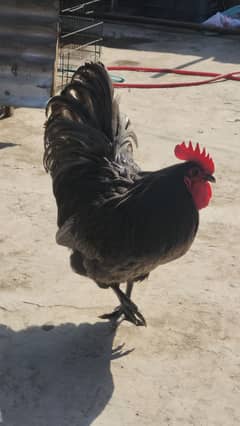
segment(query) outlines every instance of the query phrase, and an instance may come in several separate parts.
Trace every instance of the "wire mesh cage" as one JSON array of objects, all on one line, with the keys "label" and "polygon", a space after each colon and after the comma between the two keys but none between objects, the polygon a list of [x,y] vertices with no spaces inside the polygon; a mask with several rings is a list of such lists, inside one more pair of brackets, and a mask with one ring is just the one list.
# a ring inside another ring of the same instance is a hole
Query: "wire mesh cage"
[{"label": "wire mesh cage", "polygon": [[101,54],[101,48],[103,37],[103,22],[96,17],[96,14],[101,6],[101,0],[78,1],[74,0],[64,0],[61,2],[60,19],[59,52],[58,57],[58,68],[57,89],[62,88],[65,84],[69,82],[74,72],[80,64],[88,60],[89,61],[99,61]]}]

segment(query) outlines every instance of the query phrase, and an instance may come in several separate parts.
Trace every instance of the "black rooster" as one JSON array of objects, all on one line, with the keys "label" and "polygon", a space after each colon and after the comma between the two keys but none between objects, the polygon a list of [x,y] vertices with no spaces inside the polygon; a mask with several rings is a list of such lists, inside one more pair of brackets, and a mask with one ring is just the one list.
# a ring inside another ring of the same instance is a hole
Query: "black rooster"
[{"label": "black rooster", "polygon": [[[186,161],[154,172],[142,172],[133,159],[133,145],[138,143],[127,116],[120,114],[118,103],[114,97],[112,85],[107,72],[102,64],[88,63],[78,69],[69,84],[62,90],[61,95],[53,97],[49,102],[47,109],[48,119],[46,125],[44,163],[45,169],[50,172],[53,180],[53,190],[58,208],[58,231],[56,235],[56,242],[73,250],[70,258],[71,266],[76,273],[91,278],[102,288],[112,288],[120,301],[120,306],[110,314],[102,315],[102,318],[116,320],[123,317],[137,325],[146,325],[145,319],[130,298],[134,282],[143,280],[157,266],[171,261],[185,254],[191,245],[197,232],[199,219],[198,210],[207,206],[211,197],[211,187],[208,181],[214,182],[214,163],[205,150],[201,152],[197,143],[195,150],[190,142],[188,147],[183,143],[175,147],[175,156]],[[127,283],[125,294],[120,288],[120,283]]]}]

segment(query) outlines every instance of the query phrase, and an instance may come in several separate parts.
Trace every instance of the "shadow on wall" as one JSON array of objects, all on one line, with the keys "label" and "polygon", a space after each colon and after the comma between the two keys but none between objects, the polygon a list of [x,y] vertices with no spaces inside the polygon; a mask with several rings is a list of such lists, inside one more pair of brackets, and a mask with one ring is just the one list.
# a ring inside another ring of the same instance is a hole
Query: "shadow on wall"
[{"label": "shadow on wall", "polygon": [[104,409],[112,395],[114,386],[110,368],[111,360],[126,355],[129,351],[121,352],[122,347],[112,349],[115,333],[109,324],[100,322],[93,325],[86,323],[76,326],[72,324],[66,324],[58,326],[47,332],[40,327],[29,328],[16,332],[4,326],[0,326],[0,406],[3,425],[23,426],[89,426]]}]

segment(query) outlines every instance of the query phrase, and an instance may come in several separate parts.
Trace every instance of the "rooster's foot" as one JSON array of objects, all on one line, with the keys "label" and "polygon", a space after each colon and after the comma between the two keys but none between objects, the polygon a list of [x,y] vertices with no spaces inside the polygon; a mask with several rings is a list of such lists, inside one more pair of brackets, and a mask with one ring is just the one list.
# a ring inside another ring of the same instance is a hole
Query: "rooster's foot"
[{"label": "rooster's foot", "polygon": [[130,300],[128,304],[121,305],[115,309],[112,313],[106,314],[101,315],[100,318],[105,319],[107,319],[115,323],[120,322],[123,320],[126,320],[136,325],[137,326],[146,326],[146,322],[143,316],[138,310],[137,306],[133,303]]}]

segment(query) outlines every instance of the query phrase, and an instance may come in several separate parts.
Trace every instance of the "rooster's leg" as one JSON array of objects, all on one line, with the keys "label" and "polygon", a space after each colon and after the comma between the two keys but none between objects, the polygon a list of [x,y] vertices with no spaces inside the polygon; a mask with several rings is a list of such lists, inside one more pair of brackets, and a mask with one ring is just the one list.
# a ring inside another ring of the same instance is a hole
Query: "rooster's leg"
[{"label": "rooster's leg", "polygon": [[121,290],[119,285],[112,286],[113,291],[115,292],[121,304],[118,308],[117,308],[111,313],[102,315],[101,318],[116,321],[123,319],[133,323],[138,326],[146,326],[146,322],[143,316],[139,311],[137,307],[130,299],[131,291],[132,291],[133,283],[128,281],[127,285],[126,294]]},{"label": "rooster's leg", "polygon": [[139,311],[137,306],[131,301],[129,297],[131,294],[133,283],[131,282],[127,282],[127,287],[126,294],[118,287],[113,288],[114,291],[119,299],[121,303],[121,305],[120,310],[121,308],[125,318],[125,319],[135,324],[136,325],[142,325],[146,326],[146,322],[144,317],[143,316]]},{"label": "rooster's leg", "polygon": [[129,299],[131,298],[131,294],[133,289],[134,282],[132,281],[127,281],[126,294],[126,295]]}]

